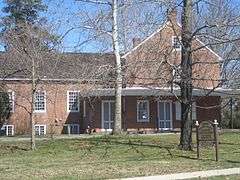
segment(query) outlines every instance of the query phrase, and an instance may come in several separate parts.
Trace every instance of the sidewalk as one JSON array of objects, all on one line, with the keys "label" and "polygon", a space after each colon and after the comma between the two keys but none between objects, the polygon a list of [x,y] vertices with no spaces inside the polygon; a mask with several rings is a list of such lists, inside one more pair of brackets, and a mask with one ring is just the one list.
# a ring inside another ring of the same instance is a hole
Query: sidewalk
[{"label": "sidewalk", "polygon": [[215,170],[199,171],[187,173],[183,173],[171,174],[155,176],[138,177],[130,178],[126,178],[123,180],[177,180],[184,179],[208,177],[214,176],[229,175],[235,175],[239,174],[239,178],[240,176],[240,168],[232,168],[228,169],[223,169]]}]

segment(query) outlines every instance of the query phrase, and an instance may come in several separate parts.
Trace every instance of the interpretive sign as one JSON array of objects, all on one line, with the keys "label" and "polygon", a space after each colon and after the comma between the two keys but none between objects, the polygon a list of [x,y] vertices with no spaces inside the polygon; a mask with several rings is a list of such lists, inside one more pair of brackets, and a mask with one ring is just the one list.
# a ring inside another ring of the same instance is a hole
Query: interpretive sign
[{"label": "interpretive sign", "polygon": [[196,123],[196,129],[197,147],[197,156],[199,160],[200,153],[199,149],[201,148],[199,147],[210,147],[214,146],[215,148],[216,161],[218,161],[218,136],[217,127],[218,123],[216,119],[214,122],[215,123],[208,121],[204,121],[199,124],[197,120]]}]

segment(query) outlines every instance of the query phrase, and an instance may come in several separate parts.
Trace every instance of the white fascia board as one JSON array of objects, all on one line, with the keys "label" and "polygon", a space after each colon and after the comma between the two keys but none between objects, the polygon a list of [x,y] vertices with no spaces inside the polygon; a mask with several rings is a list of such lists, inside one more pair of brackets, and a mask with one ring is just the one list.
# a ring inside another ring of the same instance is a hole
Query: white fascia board
[{"label": "white fascia board", "polygon": [[158,29],[156,29],[158,30],[154,32],[140,43],[128,52],[121,57],[124,58],[125,58],[130,54],[136,50],[142,45],[153,37],[158,33],[162,31],[168,24],[169,26],[169,23],[171,22],[167,21]]}]

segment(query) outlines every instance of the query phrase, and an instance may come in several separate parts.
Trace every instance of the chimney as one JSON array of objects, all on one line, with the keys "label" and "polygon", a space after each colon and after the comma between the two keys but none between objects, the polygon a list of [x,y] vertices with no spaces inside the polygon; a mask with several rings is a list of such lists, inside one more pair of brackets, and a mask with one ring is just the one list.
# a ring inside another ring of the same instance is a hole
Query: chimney
[{"label": "chimney", "polygon": [[133,41],[133,48],[137,46],[139,43],[140,45],[141,39],[139,38],[133,38],[132,43]]},{"label": "chimney", "polygon": [[177,9],[175,8],[173,9],[171,9],[167,11],[167,20],[173,23],[177,22]]}]

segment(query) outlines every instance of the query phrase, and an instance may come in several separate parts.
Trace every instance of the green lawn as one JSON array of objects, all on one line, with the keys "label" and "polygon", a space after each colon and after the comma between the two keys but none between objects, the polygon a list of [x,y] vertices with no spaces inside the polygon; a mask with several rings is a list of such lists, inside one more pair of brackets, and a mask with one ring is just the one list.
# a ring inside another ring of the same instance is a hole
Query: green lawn
[{"label": "green lawn", "polygon": [[240,167],[240,134],[236,133],[226,133],[220,136],[220,162],[214,162],[214,149],[206,149],[201,151],[201,160],[196,160],[196,151],[190,152],[181,151],[177,149],[179,135],[174,134],[170,135],[152,135],[108,136],[96,137],[81,139],[71,139],[43,140],[37,142],[38,149],[34,152],[29,150],[29,145],[27,141],[3,142],[0,141],[0,179],[36,179],[40,178],[57,179],[89,179],[94,178],[99,179],[153,175],[157,175],[171,173],[195,171],[209,169],[214,169],[236,167]]}]

